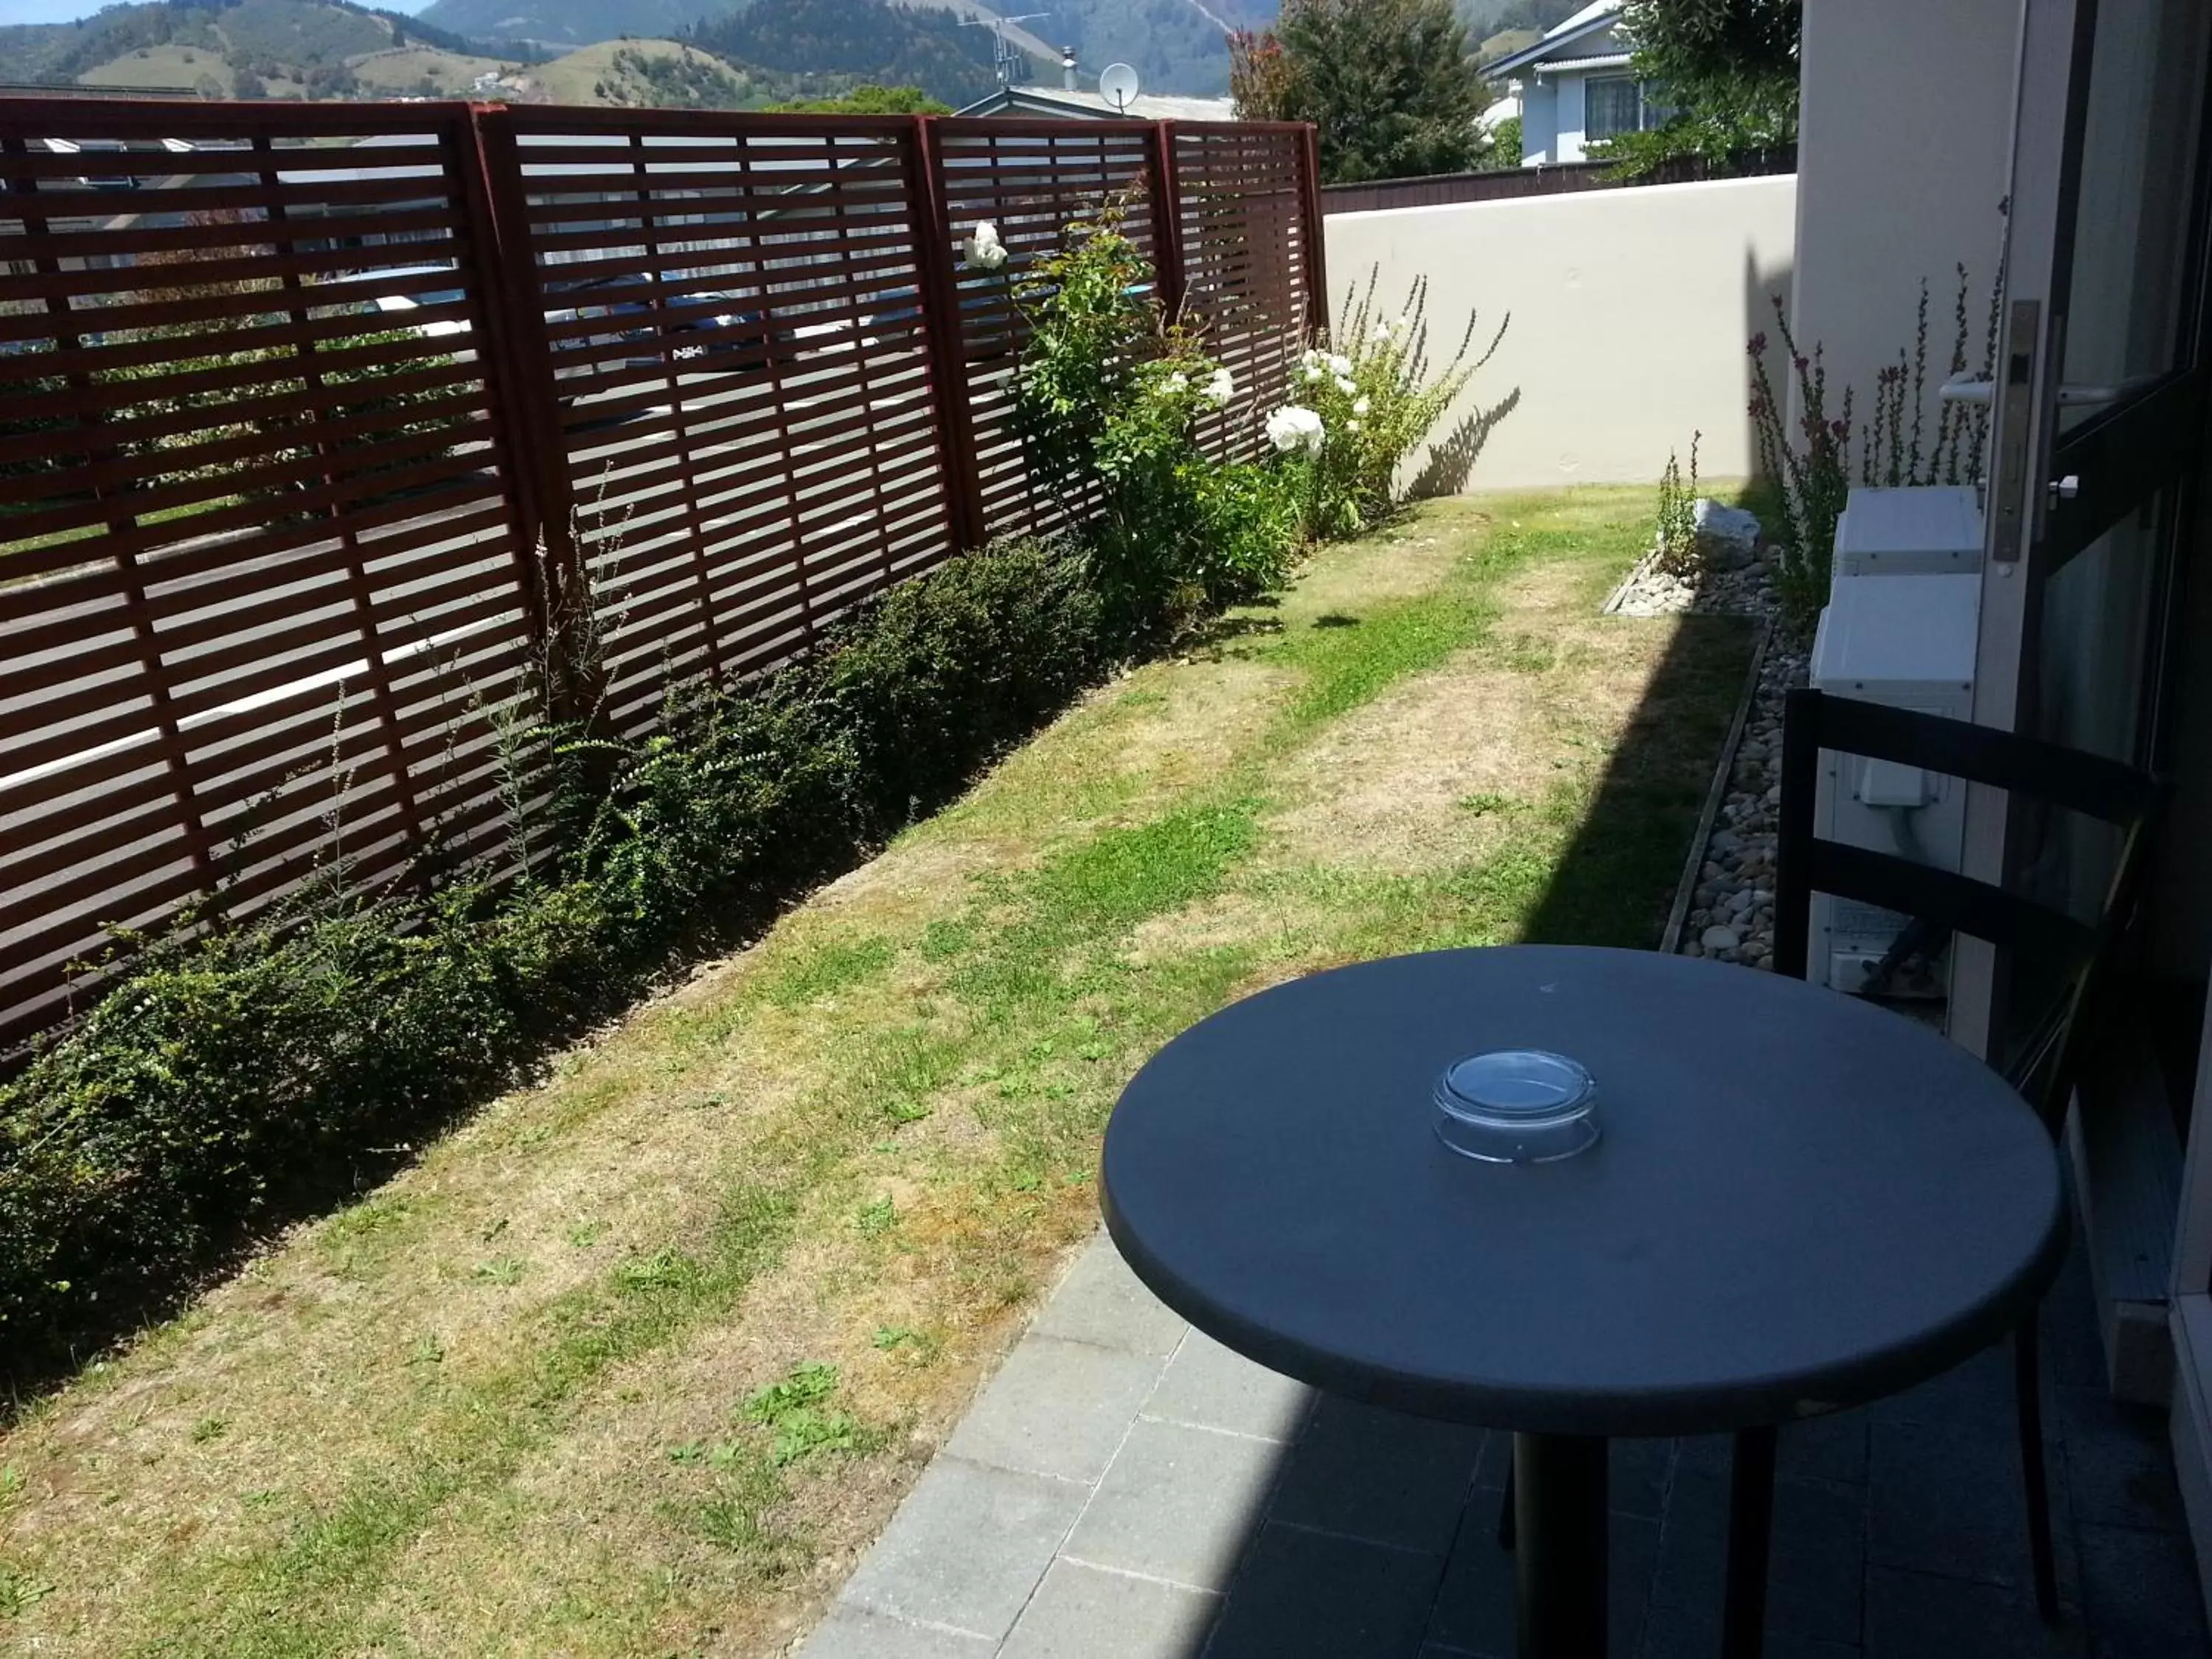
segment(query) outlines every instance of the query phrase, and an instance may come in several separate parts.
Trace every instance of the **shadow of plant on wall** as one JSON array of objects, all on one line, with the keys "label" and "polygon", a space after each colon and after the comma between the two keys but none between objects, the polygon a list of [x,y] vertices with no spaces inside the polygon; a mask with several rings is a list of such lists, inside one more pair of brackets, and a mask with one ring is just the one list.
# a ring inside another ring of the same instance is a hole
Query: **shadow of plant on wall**
[{"label": "shadow of plant on wall", "polygon": [[1431,445],[1422,465],[1409,483],[1407,492],[1411,498],[1424,499],[1462,492],[1492,429],[1517,407],[1523,393],[1516,386],[1495,404],[1468,412],[1445,437]]}]

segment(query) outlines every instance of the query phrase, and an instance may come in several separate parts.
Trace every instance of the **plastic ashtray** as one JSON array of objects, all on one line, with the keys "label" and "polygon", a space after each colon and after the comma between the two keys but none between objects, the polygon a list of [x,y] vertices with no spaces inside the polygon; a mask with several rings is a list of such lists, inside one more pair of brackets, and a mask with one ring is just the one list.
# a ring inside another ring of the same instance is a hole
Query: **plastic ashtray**
[{"label": "plastic ashtray", "polygon": [[1503,1050],[1457,1060],[1438,1079],[1434,1092],[1437,1137],[1454,1152],[1481,1161],[1505,1164],[1549,1162],[1582,1152],[1600,1138],[1596,1085],[1587,1069],[1568,1056],[1541,1050]]}]

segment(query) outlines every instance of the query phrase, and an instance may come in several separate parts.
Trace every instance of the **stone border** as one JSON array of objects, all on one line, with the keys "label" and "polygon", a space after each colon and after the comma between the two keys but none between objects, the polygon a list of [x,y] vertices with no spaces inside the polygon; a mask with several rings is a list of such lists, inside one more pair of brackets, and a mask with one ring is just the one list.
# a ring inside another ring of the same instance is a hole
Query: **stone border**
[{"label": "stone border", "polygon": [[[1759,698],[1765,662],[1775,635],[1775,623],[1770,618],[1762,623],[1749,663],[1743,688],[1701,811],[1677,884],[1658,950],[1664,955],[1680,951],[1682,931],[1691,910],[1714,827],[1729,793],[1739,749],[1752,712]],[[1615,602],[1627,592],[1637,574],[1632,572],[1614,595]]]}]

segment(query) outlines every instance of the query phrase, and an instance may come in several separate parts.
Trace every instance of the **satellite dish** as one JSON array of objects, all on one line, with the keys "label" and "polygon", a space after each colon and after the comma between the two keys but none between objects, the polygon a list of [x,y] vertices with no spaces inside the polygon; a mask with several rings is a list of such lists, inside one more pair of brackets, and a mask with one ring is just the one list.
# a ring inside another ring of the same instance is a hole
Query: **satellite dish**
[{"label": "satellite dish", "polygon": [[1098,83],[1100,94],[1121,113],[1125,114],[1139,91],[1139,79],[1137,72],[1129,64],[1118,62],[1110,64],[1102,72]]}]

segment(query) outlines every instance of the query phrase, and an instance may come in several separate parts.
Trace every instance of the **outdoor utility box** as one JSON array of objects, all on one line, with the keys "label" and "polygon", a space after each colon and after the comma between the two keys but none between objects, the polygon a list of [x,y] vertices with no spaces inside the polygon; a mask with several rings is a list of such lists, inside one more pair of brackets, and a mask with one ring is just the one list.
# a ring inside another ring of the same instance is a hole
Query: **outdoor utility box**
[{"label": "outdoor utility box", "polygon": [[[1835,695],[1961,720],[1971,719],[1981,582],[1978,574],[1838,574],[1819,623],[1810,664],[1811,685]],[[1959,780],[1919,769],[1824,751],[1815,811],[1817,833],[1843,842],[1905,855],[1946,869],[1959,869],[1963,850],[1965,785]],[[1808,977],[1841,991],[1857,992],[1898,937],[1905,919],[1875,907],[1816,893],[1811,921]]]},{"label": "outdoor utility box", "polygon": [[1967,574],[1979,570],[1984,543],[1984,516],[1974,487],[1933,486],[1890,489],[1852,488],[1838,522],[1834,541],[1834,570],[1838,576]]}]

